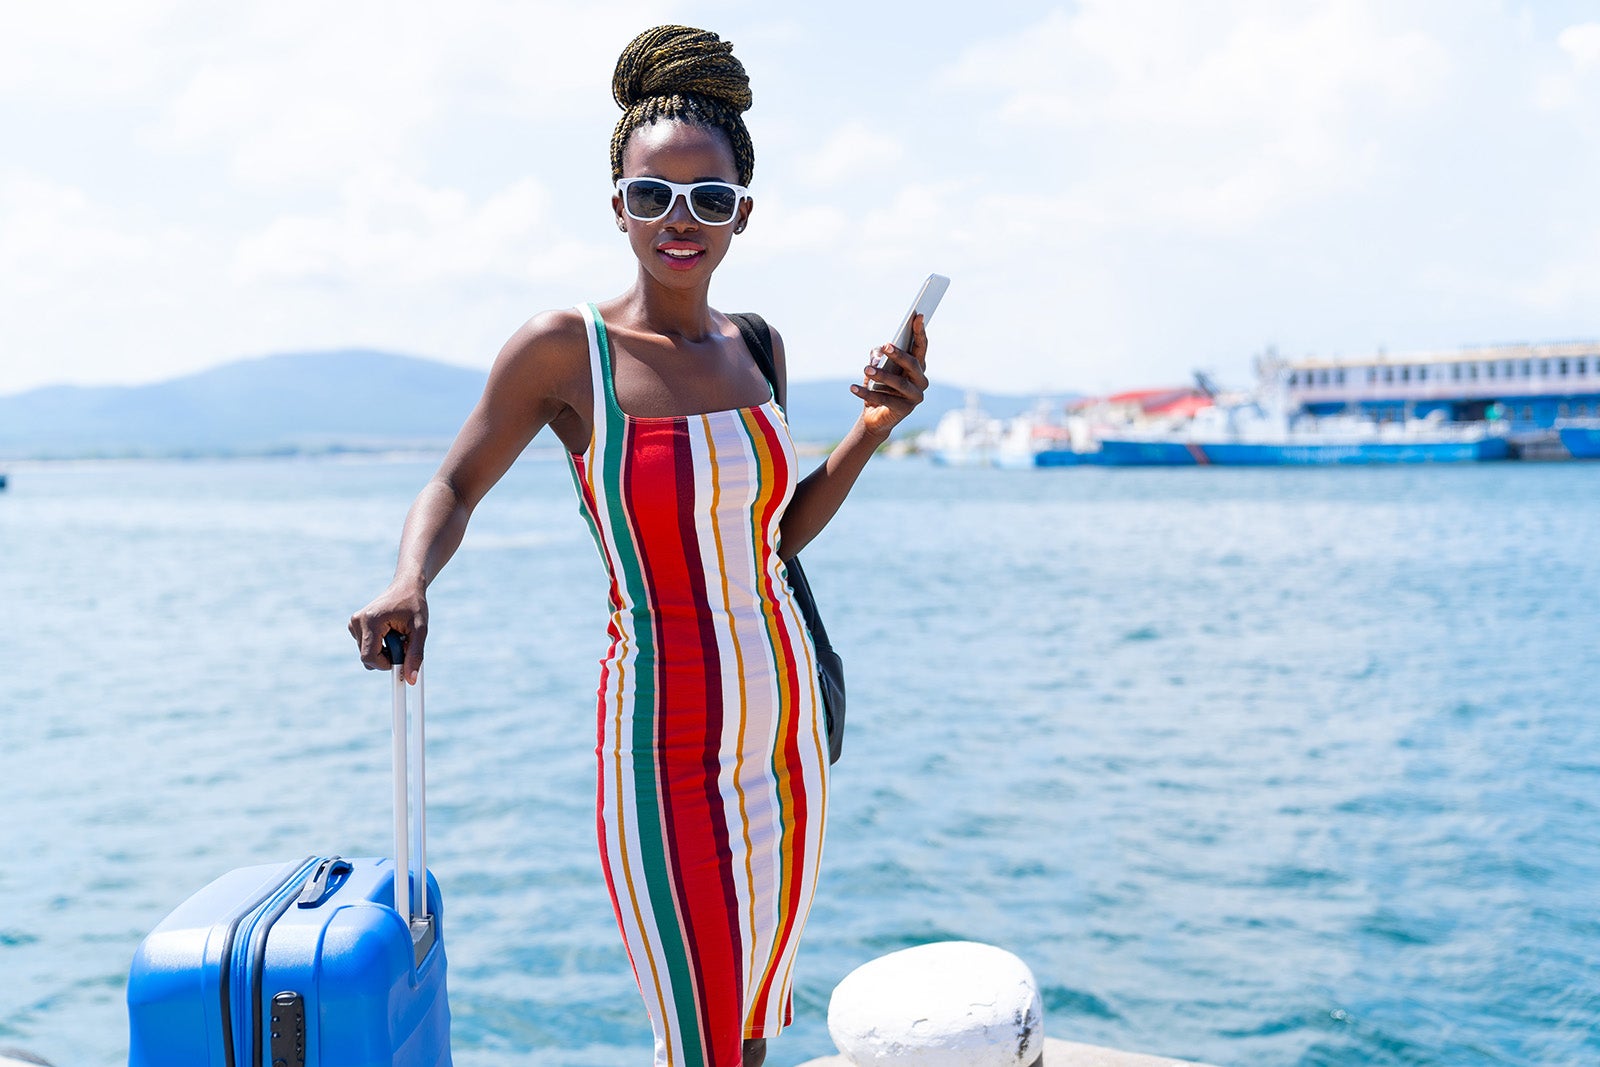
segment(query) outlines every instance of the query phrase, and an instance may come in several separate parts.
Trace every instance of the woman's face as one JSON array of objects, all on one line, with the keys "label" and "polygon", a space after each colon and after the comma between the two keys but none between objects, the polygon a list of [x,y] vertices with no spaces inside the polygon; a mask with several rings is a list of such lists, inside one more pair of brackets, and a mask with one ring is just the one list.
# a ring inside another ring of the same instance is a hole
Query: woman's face
[{"label": "woman's face", "polygon": [[[627,233],[634,254],[654,280],[672,289],[690,289],[707,285],[710,275],[726,254],[734,235],[744,229],[753,203],[747,197],[739,205],[732,221],[721,225],[703,224],[693,216],[683,196],[675,197],[669,210],[662,217],[645,222],[625,214],[620,195],[613,194],[613,209],[620,227]],[[641,126],[631,133],[622,155],[623,177],[652,177],[682,184],[706,181],[738,182],[738,172],[730,143],[722,130],[670,119]]]}]

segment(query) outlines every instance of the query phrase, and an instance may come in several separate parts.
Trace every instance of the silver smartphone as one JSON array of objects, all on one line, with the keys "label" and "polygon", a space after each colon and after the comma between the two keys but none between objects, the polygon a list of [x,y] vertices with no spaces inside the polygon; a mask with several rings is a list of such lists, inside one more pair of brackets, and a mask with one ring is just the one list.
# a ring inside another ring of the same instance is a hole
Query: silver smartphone
[{"label": "silver smartphone", "polygon": [[935,273],[928,276],[911,305],[905,313],[897,330],[892,339],[893,346],[908,353],[911,341],[913,316],[919,313],[923,315],[925,324],[930,321],[950,283],[949,277]]}]

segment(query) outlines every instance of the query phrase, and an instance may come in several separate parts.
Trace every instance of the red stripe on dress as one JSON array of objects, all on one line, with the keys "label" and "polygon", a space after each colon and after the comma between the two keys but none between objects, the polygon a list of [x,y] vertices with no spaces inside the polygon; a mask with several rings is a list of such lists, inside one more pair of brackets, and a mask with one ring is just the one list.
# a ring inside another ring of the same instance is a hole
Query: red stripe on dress
[{"label": "red stripe on dress", "polygon": [[[633,520],[654,631],[656,708],[635,710],[635,714],[653,713],[656,752],[635,757],[654,758],[667,868],[690,973],[701,1047],[708,1065],[729,1062],[730,1051],[708,1047],[713,1035],[730,1034],[736,1057],[742,1019],[720,1017],[740,1002],[738,976],[730,966],[737,960],[737,939],[730,940],[726,891],[728,842],[720,805],[708,808],[706,782],[707,710],[721,693],[714,632],[706,630],[710,609],[695,535],[693,459],[685,420],[630,423],[628,427],[630,465],[624,480],[625,508]],[[704,654],[707,636],[711,643],[710,663]]]},{"label": "red stripe on dress", "polygon": [[[619,487],[621,507],[630,519],[630,534],[637,554],[647,603],[633,605],[636,622],[646,622],[652,629],[652,662],[635,661],[636,670],[648,669],[653,679],[654,707],[640,706],[636,696],[632,716],[650,715],[652,752],[642,753],[630,746],[628,759],[636,768],[641,760],[650,760],[660,822],[661,856],[641,856],[651,882],[664,874],[676,914],[671,916],[685,954],[677,960],[663,960],[674,987],[681,1050],[688,1055],[687,1045],[697,1046],[701,1061],[709,1064],[698,961],[695,957],[692,932],[681,904],[682,872],[677,861],[670,772],[667,756],[670,747],[669,718],[664,703],[669,688],[665,678],[662,651],[673,633],[667,605],[681,601],[686,578],[683,560],[665,551],[676,539],[677,498],[672,459],[674,423],[625,422],[623,452],[628,458]],[[677,987],[676,971],[689,980],[689,994],[695,1005],[693,1022],[696,1034],[690,1035],[682,988]],[[664,939],[660,952],[675,951]],[[656,914],[658,929],[668,917]]]}]

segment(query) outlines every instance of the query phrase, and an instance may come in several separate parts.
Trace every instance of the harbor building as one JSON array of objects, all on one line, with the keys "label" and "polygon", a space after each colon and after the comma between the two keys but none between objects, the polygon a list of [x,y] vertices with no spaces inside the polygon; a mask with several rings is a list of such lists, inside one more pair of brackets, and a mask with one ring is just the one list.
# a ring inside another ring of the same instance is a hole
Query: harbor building
[{"label": "harbor building", "polygon": [[1452,422],[1503,421],[1514,436],[1536,436],[1553,428],[1559,420],[1600,418],[1600,340],[1557,343],[1500,345],[1398,355],[1379,354],[1364,358],[1266,360],[1262,370],[1273,374],[1282,385],[1287,412],[1317,417],[1346,414],[1387,422],[1433,417]]}]

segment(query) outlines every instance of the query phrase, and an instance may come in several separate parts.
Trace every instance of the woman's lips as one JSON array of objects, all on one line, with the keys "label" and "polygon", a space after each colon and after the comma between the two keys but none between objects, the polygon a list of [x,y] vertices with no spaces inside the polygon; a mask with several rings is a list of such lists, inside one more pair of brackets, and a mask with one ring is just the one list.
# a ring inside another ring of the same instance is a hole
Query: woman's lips
[{"label": "woman's lips", "polygon": [[677,242],[669,242],[657,247],[656,252],[671,270],[691,270],[703,256],[705,251],[701,246]]}]

